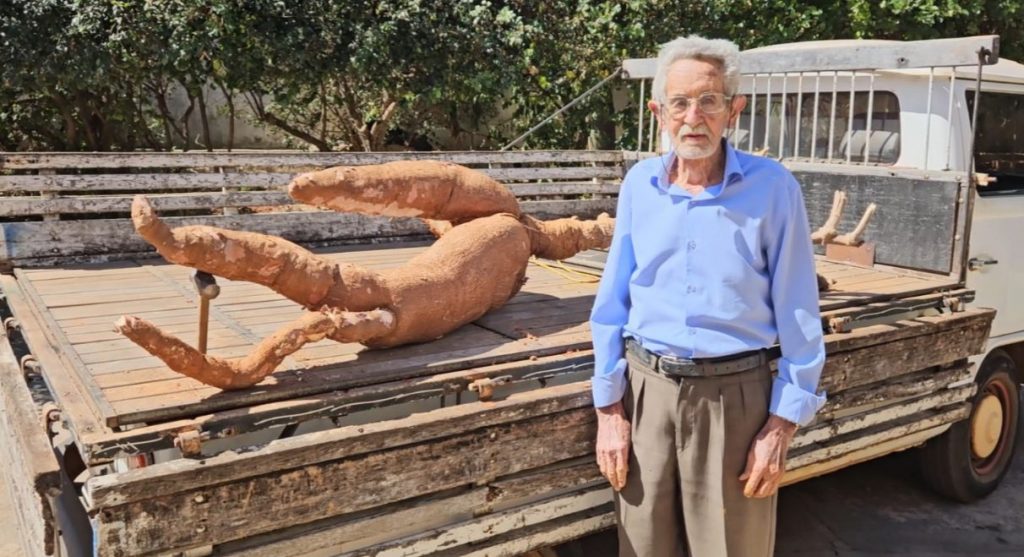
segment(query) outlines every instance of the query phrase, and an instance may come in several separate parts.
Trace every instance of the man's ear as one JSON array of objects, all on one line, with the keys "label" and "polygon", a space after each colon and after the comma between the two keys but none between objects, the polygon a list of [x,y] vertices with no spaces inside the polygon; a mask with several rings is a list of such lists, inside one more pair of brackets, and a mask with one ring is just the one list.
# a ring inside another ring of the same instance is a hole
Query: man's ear
[{"label": "man's ear", "polygon": [[729,125],[733,127],[736,126],[739,117],[747,105],[747,96],[738,93],[737,95],[733,96],[731,104],[729,121]]},{"label": "man's ear", "polygon": [[660,128],[662,123],[661,118],[661,105],[655,100],[652,99],[647,102],[647,106],[649,110],[657,120]]}]

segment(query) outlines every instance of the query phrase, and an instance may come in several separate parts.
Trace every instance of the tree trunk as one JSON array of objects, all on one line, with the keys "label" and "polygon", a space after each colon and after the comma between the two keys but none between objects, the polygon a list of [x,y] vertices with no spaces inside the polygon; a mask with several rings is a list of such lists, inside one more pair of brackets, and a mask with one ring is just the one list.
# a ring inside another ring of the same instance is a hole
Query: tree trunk
[{"label": "tree trunk", "polygon": [[233,148],[235,133],[235,123],[236,111],[232,91],[222,84],[218,82],[217,84],[225,98],[225,102],[227,103],[229,116],[228,129],[228,135],[226,148],[230,152]]},{"label": "tree trunk", "polygon": [[205,100],[205,92],[203,86],[198,86],[195,90],[195,97],[199,110],[203,145],[208,152],[213,152],[213,147],[210,132]]}]

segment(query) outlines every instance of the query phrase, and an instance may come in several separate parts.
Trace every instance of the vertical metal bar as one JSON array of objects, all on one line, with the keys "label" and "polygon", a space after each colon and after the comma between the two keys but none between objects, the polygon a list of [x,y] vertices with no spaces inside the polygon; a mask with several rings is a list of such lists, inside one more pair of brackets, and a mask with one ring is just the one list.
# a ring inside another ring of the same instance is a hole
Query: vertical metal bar
[{"label": "vertical metal bar", "polygon": [[870,75],[866,124],[866,136],[863,157],[863,161],[865,165],[869,163],[870,147],[872,125],[874,94],[875,73],[873,70]]},{"label": "vertical metal bar", "polygon": [[[655,117],[652,111],[649,115],[648,126],[648,146],[650,152],[657,152],[657,147],[655,144]],[[663,117],[664,115],[664,111],[662,111]],[[652,83],[652,90],[653,88],[653,81]]]},{"label": "vertical metal bar", "polygon": [[802,104],[803,88],[802,84],[803,78],[803,72],[800,72],[798,78],[797,103],[795,119],[796,123],[795,129],[794,148],[794,156],[798,158],[800,155],[799,151],[800,143],[800,136],[802,125]]},{"label": "vertical metal bar", "polygon": [[934,74],[935,66],[930,66],[929,70],[928,89],[926,105],[926,128],[924,148],[924,160],[923,169],[928,169],[928,164],[930,144],[930,130],[932,118],[932,104],[933,92]]},{"label": "vertical metal bar", "polygon": [[838,71],[833,71],[832,97],[829,130],[828,147],[827,160],[830,161],[833,159],[834,147],[834,133],[836,114],[838,79]]},{"label": "vertical metal bar", "polygon": [[763,147],[766,153],[769,151],[770,134],[771,102],[771,93],[773,73],[768,73],[768,81],[766,90],[765,109],[766,114],[765,117],[765,135]]},{"label": "vertical metal bar", "polygon": [[813,163],[816,157],[816,152],[817,130],[819,106],[820,82],[820,77],[821,71],[816,71],[815,77],[814,110],[812,124],[812,134],[810,151],[810,159]]},{"label": "vertical metal bar", "polygon": [[946,152],[946,161],[944,169],[949,170],[950,166],[952,147],[952,136],[953,122],[952,118],[953,114],[955,83],[955,67],[950,67],[949,93],[947,117]]},{"label": "vertical metal bar", "polygon": [[785,133],[786,125],[786,104],[788,73],[784,72],[782,78],[782,87],[780,107],[780,121],[779,144],[779,149],[778,158],[780,159],[784,158]]},{"label": "vertical metal bar", "polygon": [[757,74],[752,74],[752,97],[750,119],[750,124],[748,132],[748,151],[753,152],[754,148],[754,135],[756,128],[756,117],[757,95]]},{"label": "vertical metal bar", "polygon": [[982,81],[982,74],[983,66],[989,54],[988,49],[982,48],[978,53],[979,57],[973,102],[973,108],[971,116],[970,133],[968,139],[968,147],[965,155],[968,157],[966,182],[969,183],[973,180],[974,168],[974,155],[973,150],[976,137],[978,114],[980,111],[980,98]]},{"label": "vertical metal bar", "polygon": [[991,51],[983,47],[978,50],[978,59],[973,108],[970,125],[966,155],[968,159],[966,166],[965,179],[961,182],[960,195],[960,204],[962,211],[958,216],[958,229],[954,237],[959,239],[959,245],[955,245],[954,257],[959,252],[960,258],[954,260],[959,272],[958,279],[963,283],[966,279],[966,271],[968,267],[969,252],[967,248],[970,244],[971,232],[971,220],[975,201],[974,152],[978,115],[980,111],[980,101],[983,65],[988,62]]},{"label": "vertical metal bar", "polygon": [[846,162],[851,164],[852,160],[853,126],[854,109],[856,72],[854,69],[851,74],[847,129],[846,136]]},{"label": "vertical metal bar", "polygon": [[638,111],[637,132],[637,152],[642,152],[643,132],[643,125],[644,109],[646,104],[645,93],[645,80],[640,78],[639,83]]}]

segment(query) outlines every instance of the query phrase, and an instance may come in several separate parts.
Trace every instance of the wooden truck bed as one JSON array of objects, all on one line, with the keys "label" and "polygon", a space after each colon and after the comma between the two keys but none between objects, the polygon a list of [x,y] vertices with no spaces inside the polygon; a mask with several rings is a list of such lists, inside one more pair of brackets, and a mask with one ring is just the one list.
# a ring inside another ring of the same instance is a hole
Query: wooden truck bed
[{"label": "wooden truck bed", "polygon": [[[21,293],[74,374],[74,385],[99,424],[114,428],[189,417],[341,390],[375,383],[545,356],[555,356],[591,348],[587,319],[598,277],[578,269],[546,262],[534,262],[528,267],[527,284],[506,306],[448,336],[431,343],[382,351],[365,350],[360,344],[340,344],[327,339],[307,346],[291,356],[268,381],[261,383],[258,389],[224,392],[167,369],[162,362],[113,330],[113,322],[122,315],[137,315],[191,341],[197,329],[197,297],[187,268],[148,259],[72,268],[16,270],[15,274]],[[220,280],[222,294],[213,301],[209,337],[210,354],[235,358],[249,353],[260,340],[305,312],[299,305],[260,285]],[[837,283],[821,297],[823,311],[860,306],[870,302],[932,292],[956,286],[947,279],[912,276],[893,271],[820,260],[820,272]],[[318,250],[340,263],[355,263],[376,269],[399,266],[426,247],[414,244],[384,247],[338,248]]]},{"label": "wooden truck bed", "polygon": [[[95,218],[0,222],[12,274],[0,275],[5,331],[0,343],[0,390],[5,407],[0,455],[20,477],[19,519],[36,551],[53,549],[54,517],[77,505],[82,532],[72,532],[103,556],[180,553],[228,555],[513,555],[612,526],[610,495],[593,459],[594,419],[588,379],[594,362],[586,323],[603,254],[591,251],[566,263],[531,262],[526,287],[504,307],[438,341],[379,352],[327,341],[307,346],[288,359],[278,372],[254,388],[225,394],[178,375],[112,331],[113,320],[126,313],[142,316],[191,341],[197,329],[196,296],[186,269],[145,257],[124,216],[132,174],[0,175],[0,188],[56,188],[59,195],[33,205],[26,194],[6,209],[108,211]],[[828,355],[821,384],[830,402],[793,442],[785,482],[790,483],[922,442],[966,416],[974,389],[967,357],[981,351],[994,312],[962,307],[972,296],[952,273],[919,273],[881,264],[869,268],[819,259],[819,270],[836,283],[821,299]],[[388,234],[393,243],[316,248],[333,259],[380,268],[401,264],[426,247],[416,223],[363,220],[320,213],[172,216],[173,223],[192,220],[247,229],[282,230],[312,244],[345,232],[351,240]],[[587,213],[615,204],[602,177],[622,173],[622,154],[584,153],[572,155],[582,166],[490,169],[507,178],[554,180],[513,185],[533,213]],[[236,356],[302,309],[261,286],[220,280],[221,294],[211,305],[210,352]],[[230,202],[257,204],[281,197],[276,191],[158,193],[164,188],[207,187],[253,179],[239,174],[144,174],[144,183],[167,210]],[[251,164],[249,157],[185,155],[95,158],[68,155],[71,164],[159,166]],[[566,154],[518,154],[511,161],[566,164]],[[26,170],[56,166],[55,157],[9,157]],[[59,196],[64,187],[109,188],[110,196]],[[457,161],[504,160],[473,153],[448,155]],[[108,262],[75,263],[77,257],[91,258],[106,247]],[[821,174],[825,187],[841,187],[840,179]],[[305,154],[284,157],[297,164],[312,164]],[[900,187],[874,178],[865,187]],[[923,185],[948,193],[954,183]],[[54,444],[59,467],[44,454]],[[540,193],[578,198],[536,199]]]}]

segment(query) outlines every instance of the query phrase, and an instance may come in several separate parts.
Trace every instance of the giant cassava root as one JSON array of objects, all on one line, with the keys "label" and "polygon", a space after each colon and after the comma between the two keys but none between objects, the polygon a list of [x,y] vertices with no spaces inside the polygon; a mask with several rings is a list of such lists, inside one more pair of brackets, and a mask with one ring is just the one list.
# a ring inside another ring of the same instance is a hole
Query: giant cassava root
[{"label": "giant cassava root", "polygon": [[168,261],[233,280],[244,280],[264,285],[307,308],[309,312],[260,342],[250,355],[232,360],[206,355],[140,318],[127,316],[118,321],[116,329],[168,365],[173,370],[220,389],[241,389],[257,384],[272,372],[286,357],[307,343],[327,338],[341,342],[358,342],[370,347],[388,347],[436,339],[506,303],[523,285],[530,256],[561,260],[587,249],[609,246],[615,221],[604,213],[595,220],[560,219],[544,222],[521,213],[517,200],[506,187],[482,173],[458,165],[431,161],[402,161],[373,166],[332,168],[300,175],[289,186],[289,194],[298,201],[339,211],[388,216],[415,216],[425,220],[438,241],[401,267],[377,272],[349,264],[340,265],[281,238],[256,233],[225,230],[206,226],[185,226],[172,229],[160,220],[144,196],[135,197],[131,215],[137,232]]}]

